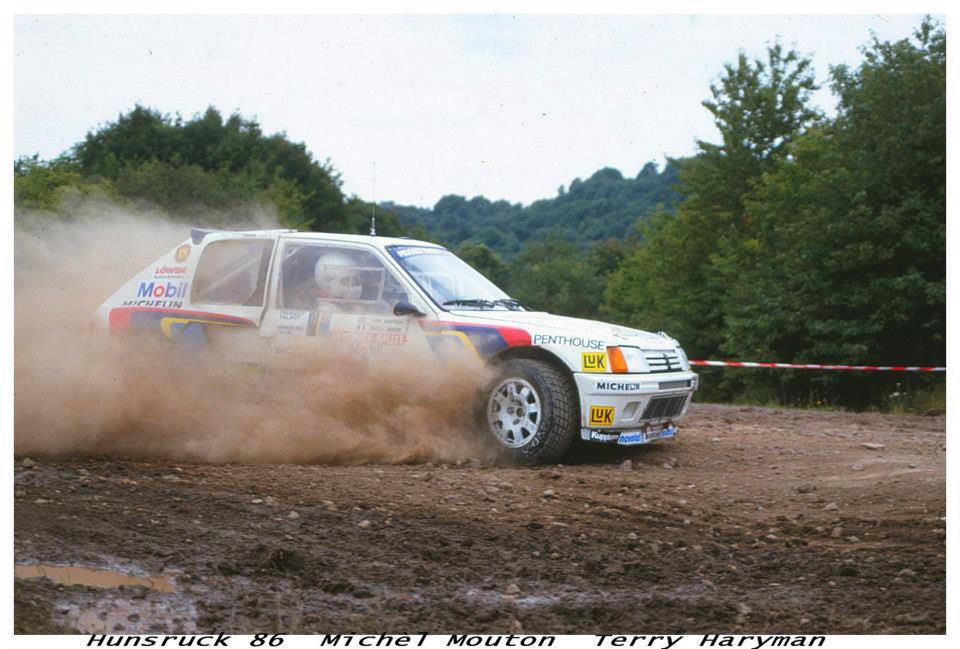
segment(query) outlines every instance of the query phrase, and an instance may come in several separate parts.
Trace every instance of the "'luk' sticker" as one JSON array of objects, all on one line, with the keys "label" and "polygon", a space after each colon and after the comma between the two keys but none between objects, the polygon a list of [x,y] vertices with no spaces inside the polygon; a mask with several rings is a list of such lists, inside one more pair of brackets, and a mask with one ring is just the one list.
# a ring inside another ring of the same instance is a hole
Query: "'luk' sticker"
[{"label": "'luk' sticker", "polygon": [[607,370],[607,357],[605,352],[581,352],[582,362],[582,371],[589,373],[605,373]]},{"label": "'luk' sticker", "polygon": [[613,425],[614,413],[615,408],[612,406],[590,406],[589,415],[589,426],[608,427]]}]

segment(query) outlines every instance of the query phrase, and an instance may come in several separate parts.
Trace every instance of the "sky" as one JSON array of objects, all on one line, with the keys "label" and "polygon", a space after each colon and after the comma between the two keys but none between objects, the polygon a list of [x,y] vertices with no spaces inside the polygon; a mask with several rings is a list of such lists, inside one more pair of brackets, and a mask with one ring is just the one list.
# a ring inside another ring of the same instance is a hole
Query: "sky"
[{"label": "sky", "polygon": [[[430,207],[445,194],[477,195],[523,203],[555,195],[560,186],[610,166],[635,176],[645,163],[693,153],[696,139],[715,140],[718,133],[701,102],[709,96],[709,86],[740,51],[759,57],[774,40],[814,57],[818,80],[826,83],[830,64],[857,65],[872,32],[883,41],[908,37],[922,21],[921,15],[799,16],[378,16],[18,16],[15,21],[14,154],[50,158],[68,149],[91,130],[140,104],[189,118],[213,105],[226,115],[235,111],[258,120],[266,133],[284,131],[291,140],[304,142],[317,160],[328,159],[341,175],[344,192],[367,199]],[[815,95],[815,103],[830,115],[836,102],[826,86]]]}]

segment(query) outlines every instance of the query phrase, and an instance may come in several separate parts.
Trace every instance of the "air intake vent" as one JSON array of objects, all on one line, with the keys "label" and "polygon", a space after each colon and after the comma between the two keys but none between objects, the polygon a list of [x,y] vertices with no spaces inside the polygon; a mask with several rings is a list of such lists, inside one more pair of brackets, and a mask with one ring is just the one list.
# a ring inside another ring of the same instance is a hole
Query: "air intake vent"
[{"label": "air intake vent", "polygon": [[651,372],[661,372],[680,371],[682,368],[681,363],[676,350],[671,349],[669,350],[642,350],[646,362],[649,367]]},{"label": "air intake vent", "polygon": [[683,395],[656,397],[652,398],[646,407],[643,413],[642,419],[660,419],[674,417],[681,413],[686,401],[687,395]]}]

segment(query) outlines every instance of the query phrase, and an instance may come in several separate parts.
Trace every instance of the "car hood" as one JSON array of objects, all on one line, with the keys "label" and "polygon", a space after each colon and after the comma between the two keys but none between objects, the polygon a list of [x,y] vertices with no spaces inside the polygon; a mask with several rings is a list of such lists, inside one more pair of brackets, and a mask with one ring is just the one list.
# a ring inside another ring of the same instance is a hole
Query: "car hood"
[{"label": "car hood", "polygon": [[457,315],[472,321],[518,326],[526,328],[535,334],[537,329],[557,333],[602,339],[607,345],[637,345],[647,349],[672,349],[678,346],[677,341],[665,335],[610,324],[598,321],[561,316],[543,312],[519,311],[458,311]]}]

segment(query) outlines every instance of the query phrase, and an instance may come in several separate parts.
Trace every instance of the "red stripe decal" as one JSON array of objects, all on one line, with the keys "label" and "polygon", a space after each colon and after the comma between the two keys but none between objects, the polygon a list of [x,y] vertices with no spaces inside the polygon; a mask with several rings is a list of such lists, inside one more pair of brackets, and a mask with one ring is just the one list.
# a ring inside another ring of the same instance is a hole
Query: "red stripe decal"
[{"label": "red stripe decal", "polygon": [[505,341],[510,347],[517,346],[530,346],[532,343],[532,339],[529,333],[525,330],[513,327],[502,327],[498,326],[496,328],[503,337]]},{"label": "red stripe decal", "polygon": [[441,321],[421,321],[421,326],[428,329],[442,329],[447,328],[459,331],[480,330],[493,330],[498,332],[509,347],[518,346],[530,346],[532,343],[531,335],[525,330],[516,327],[463,322]]}]

